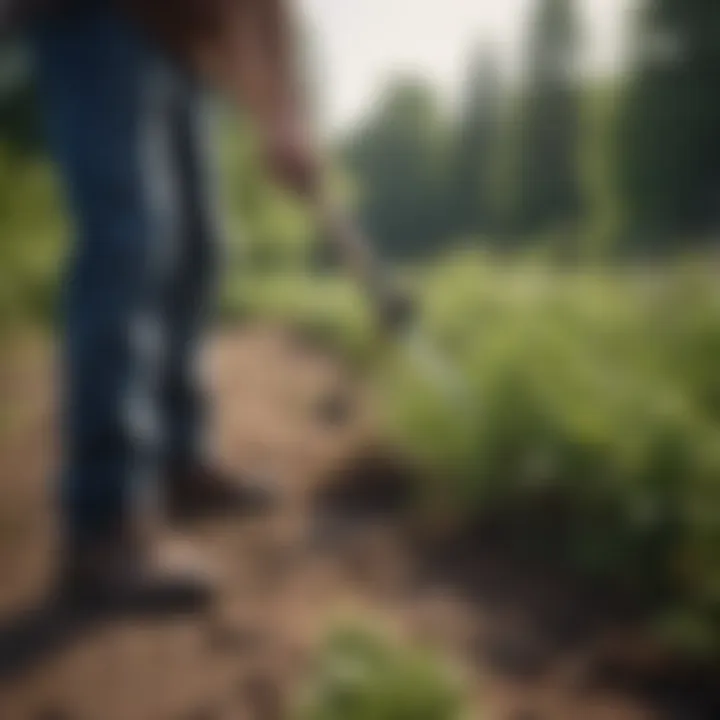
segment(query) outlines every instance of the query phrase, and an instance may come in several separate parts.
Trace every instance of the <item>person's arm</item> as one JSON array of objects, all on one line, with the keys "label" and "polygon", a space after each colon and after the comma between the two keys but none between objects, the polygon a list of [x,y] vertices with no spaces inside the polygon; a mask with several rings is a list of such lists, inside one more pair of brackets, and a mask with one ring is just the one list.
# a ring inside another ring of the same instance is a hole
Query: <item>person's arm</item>
[{"label": "person's arm", "polygon": [[167,3],[158,0],[120,0],[144,26],[150,30],[170,51],[240,104],[249,110],[259,128],[271,169],[283,183],[305,194],[309,194],[317,183],[318,165],[311,147],[309,130],[298,80],[296,76],[293,26],[288,0],[175,0],[169,13]]},{"label": "person's arm", "polygon": [[293,25],[288,0],[203,0],[221,3],[216,32],[205,36],[199,47],[198,60],[207,73],[233,94],[240,104],[248,109],[258,128],[268,165],[273,173],[284,185],[306,196],[312,196],[319,183],[319,164],[313,149],[296,66]]},{"label": "person's arm", "polygon": [[246,99],[255,105],[254,109],[261,120],[276,121],[278,117],[299,116],[301,111],[301,101],[295,68],[294,34],[287,0],[239,0],[247,5],[245,19],[247,23],[246,43],[243,43],[246,54],[247,70],[253,74],[252,87],[248,87],[251,96]]},{"label": "person's arm", "polygon": [[292,19],[287,0],[235,0],[245,4],[245,11],[239,21],[245,25],[241,30],[243,39],[237,44],[240,53],[238,78],[240,92],[256,120],[263,138],[268,162],[279,179],[296,190],[306,194],[316,190],[318,168],[312,147],[307,113],[296,66],[295,37]]}]

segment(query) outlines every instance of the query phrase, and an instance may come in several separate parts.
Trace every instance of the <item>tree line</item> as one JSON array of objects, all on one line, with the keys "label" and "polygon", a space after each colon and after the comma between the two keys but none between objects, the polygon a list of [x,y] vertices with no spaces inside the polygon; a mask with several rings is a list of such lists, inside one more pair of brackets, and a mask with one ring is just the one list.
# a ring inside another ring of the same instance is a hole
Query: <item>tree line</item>
[{"label": "tree line", "polygon": [[459,111],[449,114],[423,79],[401,78],[391,83],[373,111],[343,142],[343,158],[359,189],[358,205],[366,223],[389,253],[401,259],[434,252],[454,242],[485,242],[499,249],[524,247],[542,240],[564,244],[571,253],[613,248],[631,252],[681,249],[712,235],[720,216],[720,4],[712,0],[647,0],[628,21],[633,23],[630,58],[622,78],[594,80],[582,77],[579,9],[576,0],[537,0],[526,45],[522,86],[504,88],[491,47],[478,47],[471,61]]},{"label": "tree line", "polygon": [[[571,252],[613,249],[648,252],[673,251],[712,237],[720,217],[720,4],[715,0],[644,0],[631,19],[632,51],[623,77],[597,80],[583,77],[579,0],[536,0],[525,46],[523,83],[509,87],[503,81],[491,46],[478,46],[469,61],[460,106],[452,113],[440,103],[432,87],[423,78],[401,78],[392,83],[364,121],[338,143],[343,163],[351,180],[364,221],[388,254],[400,259],[430,255],[456,242],[487,243],[500,250],[554,243]],[[26,54],[19,43],[0,46],[0,147],[13,156],[38,156],[42,151],[42,137]],[[280,234],[280,245],[303,245],[309,230],[275,195],[266,193],[261,223],[249,218],[245,235]],[[232,185],[248,189],[266,182],[257,164],[231,168]],[[251,201],[234,199],[236,215]],[[246,162],[224,145],[238,166]]]}]

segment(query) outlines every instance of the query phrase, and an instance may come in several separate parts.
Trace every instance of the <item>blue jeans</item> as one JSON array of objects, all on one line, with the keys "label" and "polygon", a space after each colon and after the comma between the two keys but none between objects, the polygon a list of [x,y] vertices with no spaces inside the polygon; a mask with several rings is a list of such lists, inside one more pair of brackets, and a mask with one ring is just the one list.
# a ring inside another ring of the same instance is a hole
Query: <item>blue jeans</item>
[{"label": "blue jeans", "polygon": [[74,221],[76,237],[66,284],[64,460],[62,499],[68,533],[84,541],[121,531],[142,498],[156,498],[158,476],[170,466],[196,462],[202,450],[203,402],[197,379],[198,347],[212,292],[220,242],[207,156],[207,132],[200,94],[193,84],[142,39],[106,2],[94,1],[36,30],[37,73],[46,118],[49,142],[60,169]]}]

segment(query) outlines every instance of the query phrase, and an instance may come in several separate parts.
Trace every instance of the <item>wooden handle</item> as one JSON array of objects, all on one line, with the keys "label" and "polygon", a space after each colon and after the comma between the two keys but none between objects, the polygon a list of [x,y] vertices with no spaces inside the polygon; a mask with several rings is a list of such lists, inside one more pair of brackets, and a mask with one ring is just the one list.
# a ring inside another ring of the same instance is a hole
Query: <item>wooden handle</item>
[{"label": "wooden handle", "polygon": [[341,260],[374,301],[382,301],[389,288],[385,272],[374,249],[371,239],[365,234],[351,215],[338,204],[324,199],[317,203],[317,213],[322,226],[330,241],[337,250]]}]

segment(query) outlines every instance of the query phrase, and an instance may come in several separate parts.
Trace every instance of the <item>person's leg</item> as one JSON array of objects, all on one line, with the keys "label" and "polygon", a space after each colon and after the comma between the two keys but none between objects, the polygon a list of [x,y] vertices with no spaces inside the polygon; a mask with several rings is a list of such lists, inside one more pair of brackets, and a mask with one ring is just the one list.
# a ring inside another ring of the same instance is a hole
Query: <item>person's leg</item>
[{"label": "person's leg", "polygon": [[177,199],[173,181],[169,124],[174,86],[166,62],[152,52],[127,24],[104,3],[88,3],[37,29],[36,52],[39,84],[45,107],[50,142],[66,184],[77,235],[66,285],[64,464],[62,488],[63,556],[59,590],[75,601],[158,609],[195,609],[210,599],[213,584],[201,567],[188,566],[186,558],[158,557],[152,538],[141,532],[137,521],[141,503],[154,504],[162,441],[162,419],[159,413],[159,381],[167,340],[163,303],[174,271],[178,246]]},{"label": "person's leg", "polygon": [[164,67],[133,31],[102,2],[54,19],[36,33],[37,69],[50,143],[65,181],[77,235],[66,283],[65,392],[64,436],[66,456],[62,487],[65,527],[71,543],[81,547],[124,532],[131,520],[139,489],[149,496],[160,444],[156,386],[164,339],[160,311],[163,287],[167,284],[175,234],[167,126],[167,87]]},{"label": "person's leg", "polygon": [[246,471],[243,477],[234,476],[220,468],[211,458],[207,444],[207,421],[206,402],[199,364],[214,299],[223,247],[218,207],[219,195],[212,161],[211,134],[211,119],[208,106],[198,89],[188,80],[179,77],[171,127],[175,173],[178,193],[179,247],[177,262],[166,300],[168,339],[168,351],[162,374],[162,412],[167,430],[165,456],[166,495],[171,513],[176,519],[231,512],[236,513],[268,511],[277,503],[277,491],[267,479],[252,478]]},{"label": "person's leg", "polygon": [[168,338],[168,351],[162,375],[162,409],[167,430],[165,454],[166,469],[172,473],[186,468],[203,466],[208,463],[206,398],[200,371],[201,353],[214,300],[222,249],[221,225],[218,212],[219,199],[213,162],[210,108],[198,88],[188,79],[178,78],[177,94],[174,103],[171,126],[174,165],[178,194],[178,235],[179,250],[176,268],[166,299]]}]

